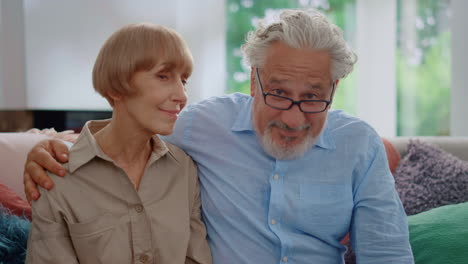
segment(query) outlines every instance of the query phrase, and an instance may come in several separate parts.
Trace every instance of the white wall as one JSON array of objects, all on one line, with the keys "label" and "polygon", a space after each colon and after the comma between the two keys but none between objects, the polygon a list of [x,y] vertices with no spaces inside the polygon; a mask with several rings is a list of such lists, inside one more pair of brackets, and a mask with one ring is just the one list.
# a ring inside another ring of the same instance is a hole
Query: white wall
[{"label": "white wall", "polygon": [[[177,1],[149,0],[130,1],[126,0],[82,0],[78,1],[68,0],[2,0],[0,5],[2,13],[0,58],[1,62],[0,108],[37,109],[98,110],[110,109],[106,101],[96,93],[92,87],[91,75],[93,64],[101,46],[110,35],[125,24],[139,22],[150,22],[164,25],[175,29],[183,35],[192,50],[195,61],[195,71],[187,86],[190,102],[197,101],[212,95],[219,95],[224,92],[225,74],[224,44],[225,36],[224,1],[210,0],[201,1],[175,0]],[[215,10],[207,15],[206,10]]]},{"label": "white wall", "polygon": [[24,35],[23,10],[23,2],[15,0],[1,0],[0,3],[0,108],[4,109],[19,110],[27,107],[25,74]]},{"label": "white wall", "polygon": [[177,8],[177,23],[176,28],[186,39],[192,51],[196,65],[192,76],[188,82],[187,91],[190,102],[196,102],[212,96],[221,95],[225,93],[226,79],[226,69],[225,50],[226,36],[225,13],[225,1],[221,0],[205,0],[201,1],[179,0]]},{"label": "white wall", "polygon": [[356,51],[358,55],[357,71],[358,89],[357,115],[374,127],[381,136],[388,137],[392,137],[396,135],[396,66],[395,62],[396,46],[396,0],[357,0],[356,15]]},{"label": "white wall", "polygon": [[28,102],[28,108],[37,109],[109,109],[108,102],[93,91],[91,77],[93,64],[101,46],[110,35],[125,24],[145,21],[161,24],[174,28],[176,24],[174,14],[176,10],[176,2],[168,1],[139,1],[137,5],[134,1],[120,0],[82,0],[78,1],[68,0],[49,0],[45,1],[25,0],[24,12],[25,22],[26,59],[27,69],[26,73]]}]

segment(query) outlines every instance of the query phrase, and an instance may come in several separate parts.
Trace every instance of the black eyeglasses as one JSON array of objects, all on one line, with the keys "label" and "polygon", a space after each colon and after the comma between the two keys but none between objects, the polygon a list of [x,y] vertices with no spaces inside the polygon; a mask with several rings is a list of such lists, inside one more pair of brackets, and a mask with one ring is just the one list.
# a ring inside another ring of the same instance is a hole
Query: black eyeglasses
[{"label": "black eyeglasses", "polygon": [[294,105],[298,105],[301,112],[308,113],[319,113],[325,111],[331,103],[335,87],[335,82],[333,82],[332,87],[332,92],[329,100],[304,100],[296,101],[291,98],[264,92],[261,81],[259,77],[258,68],[255,68],[256,74],[256,78],[257,80],[263,95],[265,104],[273,108],[280,110],[287,110],[291,109]]}]

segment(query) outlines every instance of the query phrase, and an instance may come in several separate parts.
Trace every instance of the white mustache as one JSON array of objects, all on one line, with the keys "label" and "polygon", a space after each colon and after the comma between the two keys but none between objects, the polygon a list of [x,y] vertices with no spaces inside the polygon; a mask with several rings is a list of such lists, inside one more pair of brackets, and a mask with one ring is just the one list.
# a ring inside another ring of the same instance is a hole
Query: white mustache
[{"label": "white mustache", "polygon": [[268,123],[268,127],[270,128],[274,126],[276,126],[276,127],[290,131],[298,131],[305,130],[310,128],[310,124],[307,124],[300,126],[296,128],[292,128],[286,124],[282,122],[278,121],[271,121]]}]

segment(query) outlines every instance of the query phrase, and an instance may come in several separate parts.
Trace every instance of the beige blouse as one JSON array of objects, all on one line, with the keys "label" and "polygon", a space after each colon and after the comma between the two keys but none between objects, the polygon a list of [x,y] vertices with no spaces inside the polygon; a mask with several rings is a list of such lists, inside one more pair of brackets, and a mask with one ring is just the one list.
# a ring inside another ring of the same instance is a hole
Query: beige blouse
[{"label": "beige blouse", "polygon": [[68,173],[64,178],[49,174],[56,185],[51,191],[41,190],[41,198],[33,204],[33,221],[28,243],[26,263],[83,263],[114,263],[151,263],[166,264],[189,263],[211,263],[211,257],[206,237],[206,229],[201,219],[199,186],[196,167],[190,157],[177,147],[161,140],[157,136],[153,137],[153,150],[137,191],[124,171],[119,167],[102,151],[92,135],[104,127],[109,120],[88,122],[74,145],[70,148],[69,163],[65,164]]}]

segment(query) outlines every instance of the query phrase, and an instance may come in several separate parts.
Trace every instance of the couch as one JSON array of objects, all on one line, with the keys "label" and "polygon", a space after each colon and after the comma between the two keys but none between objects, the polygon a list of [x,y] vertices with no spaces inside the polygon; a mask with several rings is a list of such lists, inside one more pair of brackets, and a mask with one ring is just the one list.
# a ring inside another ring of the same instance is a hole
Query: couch
[{"label": "couch", "polygon": [[[73,135],[56,133],[39,133],[33,130],[32,133],[0,133],[0,168],[2,173],[0,177],[0,203],[9,209],[11,213],[22,216],[30,217],[30,208],[28,203],[24,201],[25,196],[23,190],[22,180],[23,168],[27,153],[33,145],[46,138],[58,137],[65,140],[74,138]],[[408,171],[408,167],[402,169],[402,164],[418,162],[424,158],[415,156],[415,152],[408,160],[408,145],[414,144],[418,140],[429,143],[449,153],[449,159],[459,159],[457,164],[462,164],[464,160],[468,169],[468,137],[397,137],[384,140],[390,167],[396,178],[397,186],[401,183],[397,177],[399,173],[404,173]],[[440,263],[427,261],[428,255],[437,254],[442,259],[446,258],[445,254],[441,254],[436,251],[447,246],[436,243],[428,246],[427,241],[423,241],[425,237],[419,235],[420,233],[427,235],[430,231],[418,227],[426,226],[430,229],[444,221],[450,223],[445,226],[453,226],[458,229],[443,231],[454,236],[468,234],[468,230],[457,223],[449,222],[453,219],[438,220],[435,216],[438,212],[432,213],[431,220],[433,225],[428,225],[424,213],[433,207],[444,207],[461,202],[460,197],[456,197],[452,201],[445,199],[439,204],[430,204],[431,208],[425,208],[413,216],[409,216],[410,230],[418,230],[418,236],[412,237],[412,245],[417,263]],[[423,257],[419,262],[415,250],[417,244],[422,246]],[[409,167],[411,173],[427,170],[417,164],[416,169]],[[462,243],[461,249],[454,247],[456,251],[463,250],[468,251],[468,238],[466,243]],[[346,263],[353,263],[352,254],[348,254]],[[468,170],[456,171],[457,175],[465,173],[468,180]],[[437,242],[438,238],[429,237],[425,239]],[[467,210],[447,208],[453,211],[459,212]],[[414,186],[403,181],[403,187]],[[468,185],[460,191],[468,193]],[[451,181],[436,185],[450,185]],[[435,167],[447,171],[442,165]],[[441,214],[445,216],[449,215],[446,210]],[[449,164],[445,156],[444,164]],[[465,220],[468,224],[468,213]],[[468,259],[460,263],[468,263]],[[457,254],[450,251],[450,255]],[[411,192],[407,196],[411,198]],[[445,262],[449,263],[458,263],[460,262]],[[454,246],[449,246],[451,250]]]},{"label": "couch", "polygon": [[[408,216],[410,240],[416,263],[427,264],[468,263],[468,137],[397,137],[388,139],[383,139],[390,167],[394,176],[396,187]],[[356,263],[352,249],[348,242],[351,249],[347,252],[345,259],[347,264]]]}]

